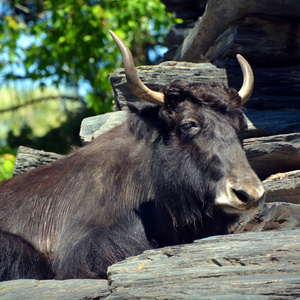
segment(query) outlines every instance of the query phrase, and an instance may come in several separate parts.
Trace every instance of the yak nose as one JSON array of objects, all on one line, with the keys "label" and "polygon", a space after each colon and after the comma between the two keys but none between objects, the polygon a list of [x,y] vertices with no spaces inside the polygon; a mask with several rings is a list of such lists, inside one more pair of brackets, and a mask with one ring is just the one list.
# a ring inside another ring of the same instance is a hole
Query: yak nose
[{"label": "yak nose", "polygon": [[247,206],[248,209],[255,209],[259,208],[263,204],[265,197],[265,190],[261,184],[257,185],[255,185],[245,186],[246,185],[240,186],[232,187],[232,192],[235,197],[243,204]]},{"label": "yak nose", "polygon": [[260,180],[255,174],[251,172],[251,176],[240,177],[233,179],[225,181],[223,187],[218,195],[216,199],[216,205],[222,208],[226,212],[232,214],[242,214],[262,208],[264,203],[265,195],[265,190]]}]

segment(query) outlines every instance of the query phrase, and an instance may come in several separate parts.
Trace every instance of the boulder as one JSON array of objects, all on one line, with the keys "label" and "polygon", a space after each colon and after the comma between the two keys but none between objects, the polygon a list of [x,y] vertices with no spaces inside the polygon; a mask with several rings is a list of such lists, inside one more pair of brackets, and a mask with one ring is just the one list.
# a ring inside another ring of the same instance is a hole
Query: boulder
[{"label": "boulder", "polygon": [[[255,84],[253,94],[250,100],[245,104],[245,114],[250,120],[253,126],[247,133],[247,137],[277,134],[282,133],[300,132],[300,103],[299,99],[300,89],[300,70],[296,67],[290,67],[288,68],[254,68]],[[142,81],[150,88],[157,91],[174,79],[179,78],[194,83],[208,83],[215,82],[222,85],[240,89],[242,81],[242,75],[236,59],[230,63],[227,61],[226,66],[222,64],[175,62],[172,61],[164,62],[158,65],[138,67],[137,72]],[[114,73],[110,74],[110,81],[113,88],[114,99],[118,110],[126,109],[127,103],[134,103],[142,101],[133,95],[127,85],[123,69],[117,69]]]},{"label": "boulder", "polygon": [[249,163],[261,179],[265,179],[269,176],[281,172],[286,172],[296,170],[300,170],[300,133],[293,133],[289,134],[269,136],[265,137],[244,139],[244,147]]},{"label": "boulder", "polygon": [[182,245],[147,251],[138,256],[129,258],[108,268],[109,283],[112,294],[107,299],[280,299],[294,299],[300,296],[300,267],[299,263],[300,257],[300,228],[285,230],[277,230],[265,232],[253,232],[223,236],[216,236],[196,241],[188,245]]},{"label": "boulder", "polygon": [[266,195],[266,202],[287,202],[289,203],[300,204],[300,170],[293,171],[284,173],[278,173],[270,176],[270,177],[263,181],[264,186],[267,192]]},{"label": "boulder", "polygon": [[234,58],[236,54],[241,53],[249,60],[252,66],[269,67],[291,66],[299,63],[300,55],[299,47],[300,39],[300,19],[291,21],[288,17],[277,17],[265,15],[252,15],[230,24],[226,30],[218,37],[205,54],[207,60],[212,61],[230,58]]},{"label": "boulder", "polygon": [[[293,53],[297,55],[299,38],[297,31],[293,28],[297,27],[297,20],[295,25],[295,20],[300,19],[300,3],[295,0],[289,0],[285,1],[275,0],[262,1],[256,0],[252,1],[242,0],[208,0],[204,14],[198,20],[196,24],[177,51],[174,60],[197,62],[207,60],[207,54],[217,39],[222,34],[234,23],[241,20],[250,15],[280,17],[289,17],[292,24],[292,32],[295,43],[295,47]],[[283,45],[279,42],[286,27],[282,25],[278,33],[273,26],[265,27],[262,32],[269,33],[269,28],[271,35],[275,34],[272,39],[276,41],[277,45]],[[226,43],[222,42],[225,48],[229,49],[231,45],[232,35],[235,34],[226,33]],[[260,35],[254,34],[250,44],[256,44],[262,42],[265,37],[264,35],[262,39]],[[290,36],[290,33],[287,28],[287,33],[282,42],[287,41]],[[282,19],[277,22],[278,27],[279,26]],[[234,26],[231,32],[237,30]],[[213,51],[211,50],[209,54],[211,57]],[[219,49],[215,44],[214,49]],[[255,61],[255,55],[251,58]],[[238,50],[240,53],[241,43]],[[248,27],[251,33],[251,26]],[[267,34],[267,41],[269,36]]]},{"label": "boulder", "polygon": [[13,176],[15,176],[29,171],[39,166],[51,163],[52,162],[63,157],[64,157],[64,155],[48,152],[37,150],[22,146],[19,146],[14,167]]},{"label": "boulder", "polygon": [[81,124],[80,133],[79,133],[82,143],[85,144],[93,139],[98,136],[119,125],[125,120],[127,116],[127,112],[125,111],[118,111],[116,112],[108,113],[100,115],[87,118],[84,119]]},{"label": "boulder", "polygon": [[[151,89],[158,91],[167,84],[176,78],[180,78],[183,80],[188,80],[191,82],[203,82],[209,83],[213,81],[226,86],[228,85],[226,70],[223,68],[219,68],[209,63],[193,64],[195,63],[178,62],[168,61],[157,65],[137,67],[137,72],[140,79]],[[114,73],[110,74],[109,79],[112,86],[115,104],[117,109],[121,110],[127,107],[127,103],[131,103],[142,102],[139,98],[133,95],[128,86],[125,77],[124,69],[118,68]],[[240,71],[240,83],[242,82],[241,73]]]},{"label": "boulder", "polygon": [[262,231],[278,230],[283,229],[300,227],[300,205],[290,203],[276,202],[270,203],[265,203],[263,209],[257,212],[254,212],[241,216],[238,222],[234,224],[230,230],[231,233],[255,232]]},{"label": "boulder", "polygon": [[205,238],[190,244],[181,245],[146,251],[140,255],[129,258],[108,268],[108,280],[66,280],[62,281],[50,280],[17,280],[0,283],[0,296],[2,300],[25,299],[40,299],[44,300],[61,299],[174,299],[295,299],[300,296],[300,264],[300,228],[259,232],[250,232]]},{"label": "boulder", "polygon": [[100,299],[106,298],[110,293],[109,293],[107,280],[87,280],[83,279],[58,281],[59,280],[24,280],[15,280],[4,282],[0,282],[0,298],[3,300],[13,300],[17,299],[30,300],[50,300],[57,299],[61,300]]}]

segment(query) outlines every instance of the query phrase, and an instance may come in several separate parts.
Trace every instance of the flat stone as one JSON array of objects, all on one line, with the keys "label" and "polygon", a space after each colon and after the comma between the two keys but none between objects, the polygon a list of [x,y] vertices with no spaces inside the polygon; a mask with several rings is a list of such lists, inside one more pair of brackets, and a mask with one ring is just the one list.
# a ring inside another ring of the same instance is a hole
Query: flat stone
[{"label": "flat stone", "polygon": [[[300,70],[296,67],[291,67],[287,68],[254,68],[255,85],[253,94],[250,100],[245,105],[245,113],[255,127],[247,132],[247,137],[296,132],[300,132],[300,103],[299,99],[300,89]],[[159,91],[168,83],[177,78],[194,83],[208,83],[215,82],[222,85],[233,87],[239,89],[242,82],[242,74],[235,58],[230,64],[228,61],[227,66],[223,65],[216,65],[209,63],[203,63],[165,62],[155,66],[146,66],[137,68],[138,74],[144,84],[155,91]],[[121,110],[127,108],[127,103],[135,103],[141,100],[133,95],[127,85],[123,69],[117,69],[114,73],[110,74],[110,81],[112,85],[117,109]]]},{"label": "flat stone", "polygon": [[300,295],[300,267],[299,263],[300,255],[300,228],[285,230],[277,230],[265,232],[253,232],[223,236],[217,236],[195,241],[193,244],[182,245],[147,251],[138,256],[129,258],[108,268],[110,287],[112,293],[107,299],[278,299],[293,299]]},{"label": "flat stone", "polygon": [[300,205],[290,203],[278,202],[265,203],[265,204],[262,210],[241,216],[239,221],[231,227],[231,233],[255,232],[262,231],[278,230],[283,229],[300,227]]},{"label": "flat stone", "polygon": [[199,18],[196,24],[184,41],[181,47],[177,51],[174,60],[195,62],[199,62],[207,59],[205,55],[218,37],[233,23],[238,20],[240,20],[251,14],[262,15],[281,16],[293,18],[300,18],[300,2],[296,0],[288,0],[284,1],[278,0],[271,0],[265,1],[255,0],[251,1],[245,0],[234,1],[230,0],[208,0],[205,12],[202,17]]},{"label": "flat stone", "polygon": [[14,167],[13,176],[15,176],[29,171],[39,166],[43,165],[48,164],[56,160],[64,157],[64,155],[57,154],[55,153],[32,149],[27,147],[21,146],[19,146]]},{"label": "flat stone", "polygon": [[244,147],[249,162],[251,166],[255,171],[261,179],[265,179],[269,176],[276,173],[292,171],[296,170],[300,170],[300,133],[291,133],[291,134],[268,136],[269,137],[254,138],[244,139]]},{"label": "flat stone", "polygon": [[119,125],[125,120],[127,116],[127,112],[125,111],[117,111],[87,118],[84,119],[81,124],[80,133],[79,133],[82,143],[85,144],[98,136]]},{"label": "flat stone", "polygon": [[26,299],[30,300],[34,299],[39,300],[50,300],[55,299],[66,300],[73,299],[71,300],[82,299],[103,299],[110,294],[108,290],[108,285],[106,280],[91,280],[78,279],[74,280],[66,280],[62,281],[52,280],[45,280],[41,281],[35,280],[16,280],[4,282],[0,282],[0,299],[5,300]]},{"label": "flat stone", "polygon": [[298,65],[300,57],[299,45],[300,43],[300,19],[298,20],[282,17],[277,17],[265,15],[252,15],[233,23],[220,35],[209,49],[205,55],[207,60],[212,61],[223,59],[234,58],[239,52],[248,59],[252,66],[265,67],[275,68],[274,67]]},{"label": "flat stone", "polygon": [[300,204],[300,170],[296,170],[298,171],[294,171],[283,173],[278,173],[270,176],[270,177],[263,181],[264,186],[267,192],[266,195],[266,202],[287,202],[291,203]]}]

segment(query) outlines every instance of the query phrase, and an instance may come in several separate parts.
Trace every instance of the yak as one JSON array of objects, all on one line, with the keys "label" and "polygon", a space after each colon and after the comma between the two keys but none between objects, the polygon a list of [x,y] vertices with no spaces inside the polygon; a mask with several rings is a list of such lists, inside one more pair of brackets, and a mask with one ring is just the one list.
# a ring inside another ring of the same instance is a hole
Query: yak
[{"label": "yak", "polygon": [[107,267],[130,256],[137,255],[148,249],[192,242],[196,239],[228,233],[228,229],[239,216],[263,207],[265,191],[260,180],[250,166],[243,150],[243,134],[246,124],[241,105],[249,99],[253,88],[253,73],[249,64],[241,55],[237,56],[244,78],[240,91],[213,83],[191,83],[176,79],[165,86],[160,92],[154,91],[145,86],[138,77],[130,50],[116,34],[110,32],[122,54],[127,83],[133,94],[146,101],[141,104],[130,104],[126,121],[63,158],[57,161],[0,183],[0,281],[23,278],[48,279],[95,278],[107,278]]}]

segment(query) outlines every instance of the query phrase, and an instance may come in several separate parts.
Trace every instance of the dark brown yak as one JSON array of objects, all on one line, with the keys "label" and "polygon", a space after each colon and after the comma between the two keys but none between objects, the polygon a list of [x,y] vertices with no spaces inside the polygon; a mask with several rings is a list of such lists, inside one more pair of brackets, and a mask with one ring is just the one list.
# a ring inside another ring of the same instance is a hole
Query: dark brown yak
[{"label": "dark brown yak", "polygon": [[179,80],[172,81],[160,92],[150,91],[137,77],[131,53],[121,40],[111,32],[122,53],[128,84],[134,94],[153,104],[138,106],[130,105],[127,121],[97,138],[86,146],[60,160],[0,183],[0,279],[5,280],[21,278],[54,279],[81,278],[105,278],[108,266],[129,256],[136,255],[147,249],[189,242],[212,235],[227,233],[228,227],[239,215],[260,208],[264,200],[264,188],[248,163],[242,148],[242,140],[245,122],[241,109],[243,104],[251,95],[253,84],[253,76],[251,68],[242,56],[238,56],[244,77],[244,83],[239,93],[233,89],[224,88],[216,84],[193,84]]}]

